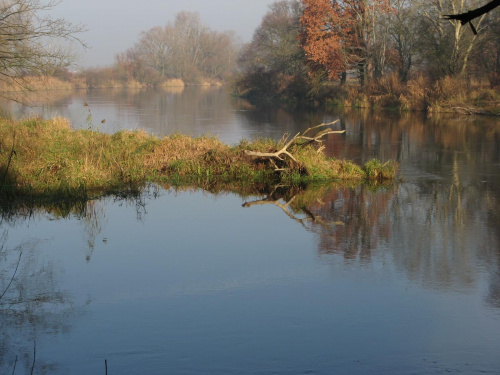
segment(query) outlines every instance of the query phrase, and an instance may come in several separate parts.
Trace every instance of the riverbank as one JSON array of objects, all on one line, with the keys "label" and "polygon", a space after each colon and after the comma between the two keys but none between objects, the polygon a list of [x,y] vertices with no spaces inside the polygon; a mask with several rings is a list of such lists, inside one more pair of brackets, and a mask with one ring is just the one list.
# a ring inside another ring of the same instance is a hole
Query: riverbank
[{"label": "riverbank", "polygon": [[290,76],[277,76],[271,75],[263,77],[261,75],[240,76],[232,83],[235,94],[253,101],[276,101],[276,102],[302,105],[307,103],[313,106],[325,105],[331,108],[366,108],[378,110],[388,110],[404,112],[413,111],[432,113],[450,113],[473,114],[500,116],[500,85],[493,86],[487,82],[459,78],[447,77],[437,80],[432,80],[419,75],[403,83],[395,74],[374,79],[362,87],[355,79],[348,80],[346,84],[342,85],[337,81],[325,81],[317,82]]},{"label": "riverbank", "polygon": [[[139,82],[135,80],[120,80],[107,75],[100,71],[90,71],[80,74],[69,74],[63,79],[55,77],[47,76],[32,77],[28,76],[7,82],[0,82],[0,93],[8,94],[4,96],[10,97],[13,94],[49,91],[62,90],[73,90],[103,88],[132,88],[132,89],[153,87],[182,88],[186,86],[222,86],[222,81],[206,79],[195,83],[186,84],[182,79],[167,79],[154,85]],[[21,101],[21,99],[15,99]]]},{"label": "riverbank", "polygon": [[[394,75],[390,75],[372,81],[363,87],[353,81],[342,86],[337,82],[324,82],[314,87],[305,80],[298,83],[290,79],[261,80],[240,78],[231,84],[235,95],[248,99],[253,102],[274,102],[300,105],[323,106],[334,108],[366,108],[380,110],[415,111],[431,113],[456,113],[474,115],[500,116],[500,86],[493,87],[487,83],[456,78],[446,77],[436,81],[432,81],[421,76],[402,82]],[[102,69],[88,70],[83,74],[72,74],[63,79],[52,77],[25,77],[8,85],[4,83],[0,83],[0,93],[5,93],[5,96],[19,102],[23,102],[23,94],[48,91],[52,92],[84,89],[107,88],[124,88],[137,89],[153,87],[150,85],[133,80],[118,80]],[[186,84],[182,79],[168,79],[153,86],[159,88],[183,88],[187,86],[222,86],[223,82],[216,80],[202,80],[196,83]]]},{"label": "riverbank", "polygon": [[[89,130],[73,130],[67,120],[62,118],[43,120],[33,118],[20,121],[0,119],[0,200],[20,199],[41,200],[93,198],[104,194],[119,194],[139,189],[149,182],[205,187],[212,184],[226,184],[233,187],[260,184],[269,186],[278,184],[297,185],[335,180],[358,182],[367,181],[380,182],[395,178],[397,164],[390,162],[383,164],[373,159],[364,166],[359,166],[349,161],[328,158],[311,143],[303,139],[276,142],[268,139],[241,142],[234,146],[225,145],[215,137],[204,137],[194,138],[178,134],[160,139],[143,131],[121,131],[114,134],[106,134]],[[275,156],[265,156],[284,148],[286,152]]]},{"label": "riverbank", "polygon": [[493,87],[486,83],[457,78],[447,77],[434,81],[425,78],[421,76],[411,79],[405,83],[401,82],[395,75],[390,75],[371,82],[363,89],[357,85],[353,86],[347,86],[329,99],[330,103],[336,106],[382,109],[390,109],[402,111],[421,111],[429,113],[454,113],[489,115],[500,116],[500,90],[498,86]]}]

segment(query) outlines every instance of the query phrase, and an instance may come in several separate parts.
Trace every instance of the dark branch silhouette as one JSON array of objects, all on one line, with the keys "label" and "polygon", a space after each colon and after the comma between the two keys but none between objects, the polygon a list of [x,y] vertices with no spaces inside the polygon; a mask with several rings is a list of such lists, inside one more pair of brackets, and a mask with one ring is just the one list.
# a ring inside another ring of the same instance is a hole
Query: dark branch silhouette
[{"label": "dark branch silhouette", "polygon": [[500,0],[492,0],[483,6],[467,12],[453,15],[444,15],[444,18],[450,20],[459,20],[462,25],[469,24],[474,34],[476,35],[477,31],[473,25],[471,21],[476,18],[481,16],[489,12],[495,8],[500,5]]},{"label": "dark branch silhouette", "polygon": [[7,292],[15,277],[21,260],[22,252],[22,250],[19,255],[19,257],[15,270],[9,283],[3,292],[0,296],[0,299],[2,299]]}]

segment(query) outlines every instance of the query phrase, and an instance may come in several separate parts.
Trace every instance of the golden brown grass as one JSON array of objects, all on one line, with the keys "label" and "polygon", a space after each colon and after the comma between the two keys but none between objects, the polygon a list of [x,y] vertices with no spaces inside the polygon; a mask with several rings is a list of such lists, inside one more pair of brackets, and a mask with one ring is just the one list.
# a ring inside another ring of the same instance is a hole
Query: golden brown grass
[{"label": "golden brown grass", "polygon": [[378,174],[370,173],[368,169],[343,160],[329,159],[310,146],[291,149],[297,161],[287,160],[281,163],[282,171],[275,171],[276,166],[265,158],[256,158],[246,154],[245,150],[272,152],[282,145],[267,139],[250,142],[243,141],[237,146],[227,146],[214,137],[204,137],[194,138],[178,134],[160,139],[141,131],[122,131],[111,135],[89,130],[73,130],[66,119],[58,118],[47,120],[33,118],[16,122],[5,119],[0,120],[0,197],[45,197],[60,198],[80,196],[93,196],[136,189],[148,182],[164,182],[205,186],[207,182],[240,185],[258,183],[274,183],[303,184],[315,181],[325,181],[338,179],[360,181],[366,179],[381,180],[394,178],[395,164],[378,165]]},{"label": "golden brown grass", "polygon": [[0,81],[0,92],[10,93],[55,90],[69,90],[85,88],[87,87],[85,81],[81,78],[75,78],[70,81],[62,80],[55,77],[43,76],[34,77],[30,76],[26,76],[18,79],[7,81]]},{"label": "golden brown grass", "polygon": [[185,85],[184,81],[182,79],[178,79],[168,79],[158,85],[161,87],[184,87]]},{"label": "golden brown grass", "polygon": [[480,82],[448,76],[436,81],[431,80],[422,76],[417,76],[404,83],[400,81],[397,75],[387,75],[377,80],[373,80],[363,88],[356,84],[337,89],[335,94],[329,101],[333,104],[348,107],[373,108],[387,108],[403,110],[438,112],[452,112],[475,113],[498,115],[500,111],[500,92],[499,87],[493,88],[484,82]]}]

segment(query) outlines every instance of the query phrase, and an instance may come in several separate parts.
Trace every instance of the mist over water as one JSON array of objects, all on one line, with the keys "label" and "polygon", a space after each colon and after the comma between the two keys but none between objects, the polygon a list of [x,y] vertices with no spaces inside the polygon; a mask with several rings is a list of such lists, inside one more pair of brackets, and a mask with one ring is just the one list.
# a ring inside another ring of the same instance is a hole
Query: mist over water
[{"label": "mist over water", "polygon": [[400,162],[401,179],[378,190],[365,185],[347,187],[334,184],[301,191],[281,187],[258,196],[152,186],[137,198],[110,197],[75,207],[49,207],[32,212],[4,213],[0,222],[0,294],[5,290],[15,272],[14,280],[0,301],[0,368],[2,373],[29,373],[34,361],[35,373],[64,374],[104,373],[105,358],[110,373],[129,374],[256,374],[353,373],[360,374],[497,373],[500,369],[500,152],[500,121],[485,117],[374,113],[357,111],[288,110],[270,107],[260,109],[217,88],[191,88],[171,91],[92,90],[54,98],[34,109],[10,108],[18,116],[33,110],[46,117],[56,113],[70,118],[74,126],[112,132],[122,129],[144,128],[161,136],[179,132],[192,135],[215,134],[227,144],[261,136],[279,139],[286,132],[294,134],[316,124],[339,119],[338,129],[346,129],[345,135],[332,135],[325,141],[327,155],[362,162],[374,157]]}]

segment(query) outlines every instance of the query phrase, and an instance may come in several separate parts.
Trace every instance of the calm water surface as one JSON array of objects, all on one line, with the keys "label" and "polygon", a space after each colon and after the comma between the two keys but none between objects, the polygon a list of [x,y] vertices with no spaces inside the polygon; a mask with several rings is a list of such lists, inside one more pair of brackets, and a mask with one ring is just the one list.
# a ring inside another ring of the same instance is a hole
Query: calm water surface
[{"label": "calm water surface", "polygon": [[339,118],[338,128],[346,129],[346,135],[333,135],[326,141],[328,155],[363,161],[373,157],[399,160],[403,181],[377,190],[362,186],[348,188],[331,185],[304,192],[278,190],[271,195],[241,197],[237,195],[152,186],[137,199],[109,198],[66,209],[60,207],[2,216],[0,223],[0,295],[6,290],[0,301],[0,373],[34,374],[105,374],[104,360],[108,360],[108,374],[359,374],[500,373],[500,122],[496,118],[373,114],[363,112],[287,111],[283,109],[257,109],[245,101],[229,97],[221,89],[188,89],[173,91],[91,91],[53,98],[36,109],[12,107],[17,116],[35,111],[45,116],[56,114],[70,117],[75,127],[91,127],[110,132],[125,128],[145,128],[160,135],[181,132],[194,135],[212,133],[228,144],[260,136],[279,138],[285,132],[294,133],[310,126]]}]

